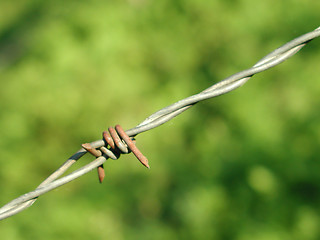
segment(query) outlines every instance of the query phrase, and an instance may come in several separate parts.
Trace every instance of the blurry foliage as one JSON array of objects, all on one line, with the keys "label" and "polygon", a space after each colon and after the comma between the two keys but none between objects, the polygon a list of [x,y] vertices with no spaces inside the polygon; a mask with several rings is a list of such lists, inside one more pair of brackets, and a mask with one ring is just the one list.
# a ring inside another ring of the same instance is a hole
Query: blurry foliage
[{"label": "blurry foliage", "polygon": [[[133,127],[153,112],[171,103],[200,91],[231,74],[249,67],[266,54],[293,38],[316,28],[319,21],[319,1],[283,1],[217,0],[155,1],[149,0],[105,1],[1,0],[0,5],[0,75],[1,79],[0,98],[0,205],[31,190],[53,171],[84,142],[100,139],[100,133],[110,125],[120,124],[127,129]],[[107,179],[99,186],[95,171],[44,196],[31,208],[0,223],[1,238],[6,239],[189,239],[285,240],[319,239],[320,165],[320,120],[319,109],[320,81],[319,77],[320,43],[317,38],[293,58],[274,68],[256,76],[240,89],[224,96],[198,104],[192,109],[165,125],[137,137],[137,143],[150,160],[151,170],[147,171],[131,156],[124,156],[118,161],[109,161],[105,164]],[[84,164],[93,158],[85,156],[78,164]]]}]

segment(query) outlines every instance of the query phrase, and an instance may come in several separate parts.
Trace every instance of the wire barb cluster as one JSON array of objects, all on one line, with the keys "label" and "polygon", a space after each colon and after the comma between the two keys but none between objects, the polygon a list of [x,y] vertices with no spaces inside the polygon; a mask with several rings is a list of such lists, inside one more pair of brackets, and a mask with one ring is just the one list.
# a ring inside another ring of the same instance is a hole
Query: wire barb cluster
[{"label": "wire barb cluster", "polygon": [[[102,146],[97,149],[95,148],[89,143],[82,144],[82,146],[86,151],[90,153],[97,158],[102,157],[106,159],[110,158],[117,161],[121,154],[127,154],[133,152],[136,157],[143,165],[149,169],[150,167],[148,163],[148,159],[143,155],[134,143],[135,139],[128,136],[120,125],[116,125],[115,128],[111,127],[107,128],[109,132],[105,131],[103,132],[103,136],[104,146]],[[103,164],[97,167],[98,175],[100,183],[102,183],[105,175]]]},{"label": "wire barb cluster", "polygon": [[[149,168],[148,161],[136,147],[131,137],[135,137],[138,134],[147,131],[167,122],[199,102],[204,100],[222,95],[236,89],[244,84],[255,74],[264,71],[277,65],[291,57],[309,42],[313,39],[320,36],[320,26],[318,28],[295,39],[285,44],[272,52],[263,58],[250,68],[237,73],[228,77],[197,94],[188,97],[170,105],[156,112],[147,118],[142,123],[131,129],[125,131],[118,125],[114,128],[109,128],[108,131],[103,133],[103,139],[89,143],[83,144],[81,149],[74,154],[66,161],[53,173],[39,185],[36,189],[17,198],[0,208],[0,220],[7,218],[31,206],[37,199],[41,195],[67,183],[83,175],[98,167],[98,172],[100,183],[104,177],[103,163],[109,158],[114,159],[118,159],[122,153],[126,153],[133,152],[134,154],[143,165]],[[87,152],[90,153],[96,157],[93,161],[65,176],[61,177],[71,166]]]}]

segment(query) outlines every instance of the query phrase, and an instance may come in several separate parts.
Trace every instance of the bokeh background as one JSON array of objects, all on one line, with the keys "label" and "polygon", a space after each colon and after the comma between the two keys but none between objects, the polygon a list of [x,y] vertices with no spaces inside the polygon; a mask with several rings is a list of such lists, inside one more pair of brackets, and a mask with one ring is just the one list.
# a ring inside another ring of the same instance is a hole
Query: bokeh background
[{"label": "bokeh background", "polygon": [[[302,1],[202,0],[172,1],[168,0],[70,1],[50,0],[0,0],[0,205],[4,204],[24,193],[32,190],[79,148],[81,143],[93,141],[101,137],[101,132],[109,126],[120,124],[126,129],[134,127],[153,112],[187,96],[197,93],[232,74],[250,67],[265,55],[293,38],[319,27],[320,2],[311,0]],[[152,170],[147,170],[131,155],[122,156],[118,161],[109,160],[105,165],[107,176],[103,184],[99,185],[96,170],[43,196],[29,209],[0,222],[1,239],[116,239],[162,239],[311,240],[320,238],[320,161],[320,79],[319,75],[320,41],[315,39],[291,59],[272,69],[254,76],[246,85],[231,93],[200,103],[165,125],[137,136],[137,144],[149,159]],[[94,158],[86,156],[75,165],[80,167]]]}]

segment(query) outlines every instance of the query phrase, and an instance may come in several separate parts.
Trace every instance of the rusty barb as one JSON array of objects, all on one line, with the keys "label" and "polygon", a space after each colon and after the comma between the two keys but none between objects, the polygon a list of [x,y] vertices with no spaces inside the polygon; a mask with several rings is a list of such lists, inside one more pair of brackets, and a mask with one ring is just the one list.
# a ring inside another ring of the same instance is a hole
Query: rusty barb
[{"label": "rusty barb", "polygon": [[[106,159],[110,158],[115,160],[119,158],[121,154],[127,154],[132,152],[136,157],[143,165],[149,169],[150,167],[148,163],[148,159],[142,154],[135,144],[134,138],[131,138],[128,136],[120,125],[116,125],[115,128],[109,127],[108,130],[110,132],[104,131],[103,136],[104,145],[98,148],[94,148],[90,143],[85,143],[81,146],[88,152],[96,158],[103,157]],[[97,167],[99,180],[101,184],[105,176],[104,168],[102,163],[101,165]]]},{"label": "rusty barb", "polygon": [[[234,90],[246,83],[252,76],[275,66],[286,60],[295,54],[308,43],[313,39],[320,36],[320,26],[317,29],[293,39],[270,53],[264,57],[254,65],[247,69],[234,74],[209,87],[201,92],[183,99],[164,108],[152,114],[137,126],[125,131],[118,125],[114,128],[110,127],[107,131],[103,132],[103,139],[88,143],[82,144],[82,148],[75,153],[68,159],[54,172],[38,186],[35,190],[25,194],[17,198],[0,208],[0,220],[14,215],[30,206],[36,201],[39,196],[67,183],[97,168],[98,170],[99,181],[102,182],[105,175],[103,165],[108,158],[114,159],[118,159],[121,154],[127,154],[132,152],[143,165],[149,168],[148,160],[138,149],[135,144],[133,137],[140,133],[148,131],[165,123],[201,101],[219,96]],[[60,177],[87,152],[91,153],[95,158],[93,161],[65,176]]]}]

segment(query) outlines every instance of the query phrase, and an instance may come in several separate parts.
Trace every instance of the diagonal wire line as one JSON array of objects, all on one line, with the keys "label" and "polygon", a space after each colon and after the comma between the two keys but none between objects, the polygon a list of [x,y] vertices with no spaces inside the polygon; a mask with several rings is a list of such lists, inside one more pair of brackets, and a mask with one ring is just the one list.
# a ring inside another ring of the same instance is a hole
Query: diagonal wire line
[{"label": "diagonal wire line", "polygon": [[[126,135],[133,137],[140,133],[150,130],[163,124],[185,111],[200,101],[219,96],[234,90],[246,83],[253,75],[259,73],[275,66],[281,63],[291,57],[313,39],[320,36],[320,27],[315,29],[315,30],[300,36],[285,44],[264,57],[260,60],[252,67],[234,74],[215,84],[197,94],[188,97],[170,105],[152,114],[137,126],[126,131]],[[22,195],[3,206],[0,210],[0,220],[10,217],[31,206],[36,201],[39,196],[67,183],[85,174],[103,164],[108,159],[104,156],[98,157],[93,161],[82,167],[63,177],[58,178],[63,174],[79,159],[88,151],[82,148],[75,153],[67,160],[53,173],[38,186],[35,190]],[[104,146],[105,144],[103,140],[98,140],[91,143],[92,147],[97,148]]]}]

